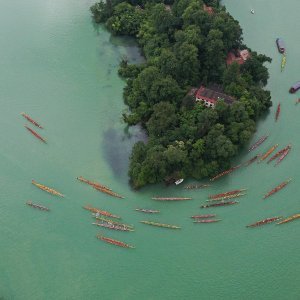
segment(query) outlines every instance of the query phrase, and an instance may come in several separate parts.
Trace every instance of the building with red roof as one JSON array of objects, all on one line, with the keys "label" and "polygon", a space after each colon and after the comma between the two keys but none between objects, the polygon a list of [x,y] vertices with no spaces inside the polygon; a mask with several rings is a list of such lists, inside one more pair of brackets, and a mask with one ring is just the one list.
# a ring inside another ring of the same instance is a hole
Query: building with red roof
[{"label": "building with red roof", "polygon": [[251,56],[249,51],[246,49],[242,50],[239,50],[235,53],[234,51],[230,51],[227,56],[227,57],[226,61],[227,65],[233,64],[231,63],[236,62],[241,65],[242,64]]},{"label": "building with red roof", "polygon": [[214,108],[216,104],[219,100],[224,100],[224,102],[230,105],[236,100],[234,98],[223,93],[219,91],[207,88],[203,86],[202,86],[196,91],[195,95],[196,101],[201,102],[207,107],[209,107]]}]

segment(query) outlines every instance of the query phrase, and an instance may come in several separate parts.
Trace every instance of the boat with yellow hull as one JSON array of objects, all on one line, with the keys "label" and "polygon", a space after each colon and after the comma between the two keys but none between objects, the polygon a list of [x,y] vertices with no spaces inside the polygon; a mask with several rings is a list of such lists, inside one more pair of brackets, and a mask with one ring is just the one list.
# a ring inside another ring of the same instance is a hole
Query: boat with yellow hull
[{"label": "boat with yellow hull", "polygon": [[56,196],[62,197],[66,197],[64,195],[57,191],[53,189],[39,183],[38,183],[34,180],[32,180],[32,184],[44,191],[45,191]]}]

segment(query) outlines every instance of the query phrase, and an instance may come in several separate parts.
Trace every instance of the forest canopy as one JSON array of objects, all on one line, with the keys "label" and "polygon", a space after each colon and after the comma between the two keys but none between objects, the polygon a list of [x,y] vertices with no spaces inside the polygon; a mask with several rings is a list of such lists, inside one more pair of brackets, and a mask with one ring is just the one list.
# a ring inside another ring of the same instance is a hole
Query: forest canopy
[{"label": "forest canopy", "polygon": [[[95,23],[104,23],[113,35],[127,35],[135,37],[146,59],[145,63],[138,65],[131,64],[124,58],[120,64],[119,73],[126,81],[124,92],[124,100],[129,109],[123,116],[126,123],[130,125],[141,124],[148,134],[147,143],[139,142],[134,145],[130,159],[129,175],[133,186],[139,188],[149,183],[157,183],[170,178],[174,180],[189,177],[200,179],[216,175],[217,173],[230,167],[230,161],[249,140],[255,131],[255,121],[272,105],[269,91],[263,90],[269,78],[268,70],[264,64],[272,60],[266,56],[256,53],[243,44],[242,30],[238,22],[221,5],[219,0],[167,0],[163,2],[158,0],[134,0],[128,1],[114,0],[93,4],[91,9]],[[195,97],[189,92],[192,88],[202,86],[217,86],[226,94],[236,98],[233,103],[229,104],[222,100],[217,101],[215,108],[208,108],[203,103],[195,101]],[[252,55],[242,64],[236,62],[226,65],[226,57],[229,52],[235,53],[246,48]]]}]

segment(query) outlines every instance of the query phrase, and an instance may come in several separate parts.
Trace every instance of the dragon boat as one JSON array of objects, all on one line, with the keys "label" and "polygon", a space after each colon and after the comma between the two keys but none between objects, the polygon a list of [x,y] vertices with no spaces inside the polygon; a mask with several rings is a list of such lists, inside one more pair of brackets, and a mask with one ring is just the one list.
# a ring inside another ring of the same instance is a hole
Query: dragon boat
[{"label": "dragon boat", "polygon": [[21,115],[34,125],[39,128],[42,129],[44,128],[37,122],[33,120],[33,119],[23,112],[22,111]]},{"label": "dragon boat", "polygon": [[266,141],[268,137],[268,135],[265,135],[261,137],[252,145],[250,147],[248,150],[249,152],[252,151],[262,144],[262,143]]},{"label": "dragon boat", "polygon": [[281,216],[279,217],[273,217],[264,219],[256,222],[252,224],[245,226],[248,227],[256,227],[264,225],[277,221],[282,218]]},{"label": "dragon boat", "polygon": [[39,188],[40,189],[56,196],[62,197],[66,197],[64,195],[57,191],[53,189],[39,183],[38,183],[34,180],[32,180],[32,184]]},{"label": "dragon boat", "polygon": [[193,198],[189,197],[152,197],[153,200],[162,201],[179,201],[190,200]]},{"label": "dragon boat", "polygon": [[283,221],[278,222],[277,225],[279,225],[287,223],[295,220],[300,218],[300,214],[297,214],[293,215],[287,218],[282,220]]},{"label": "dragon boat", "polygon": [[216,214],[205,214],[203,215],[195,215],[190,217],[194,219],[211,218],[216,216]]},{"label": "dragon boat", "polygon": [[104,189],[112,191],[111,190],[111,189],[99,183],[91,181],[82,177],[82,176],[78,177],[76,179],[89,185],[93,187],[103,188]]},{"label": "dragon boat", "polygon": [[44,206],[37,204],[32,203],[31,201],[27,201],[26,203],[27,205],[32,207],[35,208],[39,209],[43,211],[50,211],[50,209]]},{"label": "dragon boat", "polygon": [[259,161],[260,162],[264,161],[264,160],[270,156],[275,150],[278,146],[278,144],[276,144],[270,148],[266,153],[262,155]]},{"label": "dragon boat", "polygon": [[293,179],[290,178],[285,181],[279,184],[279,185],[274,188],[263,197],[263,199],[265,199],[276,193],[285,187],[286,187],[288,183]]},{"label": "dragon boat", "polygon": [[135,211],[139,211],[140,212],[152,214],[155,213],[160,213],[160,210],[146,209],[140,208],[136,208]]},{"label": "dragon boat", "polygon": [[141,223],[153,226],[166,228],[173,229],[180,229],[181,227],[174,225],[159,223],[151,221],[140,221],[140,223]]},{"label": "dragon boat", "polygon": [[198,220],[192,222],[194,223],[212,223],[221,221],[221,219],[206,219],[204,220]]},{"label": "dragon boat", "polygon": [[222,202],[209,204],[200,206],[200,208],[209,208],[214,207],[227,206],[237,204],[240,202],[236,201],[229,201],[227,202]]},{"label": "dragon boat", "polygon": [[82,207],[87,210],[93,212],[91,213],[95,213],[96,217],[97,216],[101,215],[114,218],[119,219],[120,219],[120,217],[109,212],[96,208],[92,207],[87,205],[87,206]]},{"label": "dragon boat", "polygon": [[105,237],[99,234],[96,237],[100,240],[101,240],[107,243],[115,245],[120,247],[127,248],[136,248],[133,246],[125,243],[111,238]]},{"label": "dragon boat", "polygon": [[45,143],[47,143],[45,139],[42,137],[36,132],[32,129],[26,125],[23,126],[33,135],[40,140]]}]

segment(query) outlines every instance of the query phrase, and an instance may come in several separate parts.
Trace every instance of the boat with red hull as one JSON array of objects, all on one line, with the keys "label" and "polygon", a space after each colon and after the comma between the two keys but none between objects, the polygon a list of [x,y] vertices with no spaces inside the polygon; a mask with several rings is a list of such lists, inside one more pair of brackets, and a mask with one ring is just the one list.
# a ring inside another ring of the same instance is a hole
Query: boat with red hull
[{"label": "boat with red hull", "polygon": [[236,201],[229,201],[227,202],[222,202],[209,204],[200,206],[202,208],[209,208],[214,207],[227,206],[237,204],[240,202]]},{"label": "boat with red hull", "polygon": [[263,197],[263,199],[265,199],[276,193],[285,187],[286,187],[286,185],[292,180],[290,177],[289,179],[281,183],[277,186],[274,188]]},{"label": "boat with red hull", "polygon": [[249,152],[255,149],[259,146],[264,142],[265,142],[268,137],[268,135],[266,135],[261,137],[251,146],[250,147],[248,151],[249,151]]},{"label": "boat with red hull", "polygon": [[21,115],[34,125],[39,128],[42,129],[44,128],[37,122],[33,120],[33,119],[23,112],[22,111]]},{"label": "boat with red hull", "polygon": [[99,234],[96,237],[100,240],[101,240],[107,243],[115,245],[120,247],[127,248],[136,248],[133,246],[125,243],[111,238],[105,237]]},{"label": "boat with red hull", "polygon": [[42,137],[36,132],[32,129],[26,125],[23,126],[32,134],[37,138],[42,141],[42,142],[47,143],[46,140]]},{"label": "boat with red hull", "polygon": [[217,194],[211,195],[208,196],[209,199],[215,199],[226,196],[231,195],[238,194],[244,191],[246,191],[246,189],[238,189],[230,191]]},{"label": "boat with red hull", "polygon": [[264,225],[280,220],[282,217],[280,216],[278,217],[273,217],[264,219],[256,222],[252,224],[245,226],[248,227],[256,227]]},{"label": "boat with red hull", "polygon": [[275,121],[277,121],[278,120],[281,108],[280,102],[277,107],[276,113],[275,116]]}]

